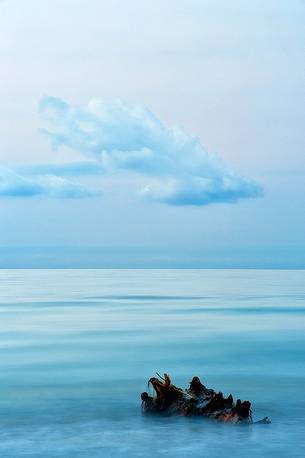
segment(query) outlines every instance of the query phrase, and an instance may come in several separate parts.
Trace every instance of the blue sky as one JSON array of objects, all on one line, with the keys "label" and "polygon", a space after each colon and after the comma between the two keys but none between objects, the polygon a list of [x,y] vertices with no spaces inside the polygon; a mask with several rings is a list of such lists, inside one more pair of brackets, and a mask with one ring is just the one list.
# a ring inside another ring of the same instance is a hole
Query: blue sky
[{"label": "blue sky", "polygon": [[304,82],[305,2],[301,0],[283,1],[170,1],[88,1],[76,0],[30,1],[5,0],[0,3],[1,55],[2,59],[0,121],[0,267],[250,267],[305,268],[305,189]]}]

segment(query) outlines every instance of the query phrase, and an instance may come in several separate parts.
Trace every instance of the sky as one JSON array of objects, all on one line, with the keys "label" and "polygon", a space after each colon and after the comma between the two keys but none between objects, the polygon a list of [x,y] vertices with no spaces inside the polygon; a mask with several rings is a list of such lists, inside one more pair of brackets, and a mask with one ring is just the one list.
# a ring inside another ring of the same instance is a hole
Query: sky
[{"label": "sky", "polygon": [[0,46],[1,58],[0,89],[0,268],[122,267],[128,268],[305,268],[305,58],[305,0],[233,1],[219,0],[85,0],[1,0],[0,5]]}]

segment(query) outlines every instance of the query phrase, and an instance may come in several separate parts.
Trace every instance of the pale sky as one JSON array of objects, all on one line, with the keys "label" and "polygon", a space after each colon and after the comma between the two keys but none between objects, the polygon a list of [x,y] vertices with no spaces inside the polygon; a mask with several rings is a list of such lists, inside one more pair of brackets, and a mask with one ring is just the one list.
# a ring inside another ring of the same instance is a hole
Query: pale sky
[{"label": "pale sky", "polygon": [[0,43],[1,61],[0,84],[0,267],[250,267],[305,268],[305,27],[305,2],[301,0],[252,1],[200,0],[122,0],[118,1],[102,0],[2,0],[0,4]]}]

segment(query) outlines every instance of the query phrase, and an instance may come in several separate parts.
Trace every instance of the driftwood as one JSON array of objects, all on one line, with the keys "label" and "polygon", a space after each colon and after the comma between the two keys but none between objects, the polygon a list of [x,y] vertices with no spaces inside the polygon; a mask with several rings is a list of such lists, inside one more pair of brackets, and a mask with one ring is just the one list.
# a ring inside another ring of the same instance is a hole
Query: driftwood
[{"label": "driftwood", "polygon": [[[150,396],[147,392],[143,392],[141,395],[143,413],[150,413],[167,415],[198,416],[210,418],[220,422],[239,424],[253,424],[251,406],[250,401],[241,401],[239,398],[235,403],[231,394],[226,399],[221,392],[217,392],[204,386],[200,381],[199,377],[195,376],[190,383],[188,388],[184,390],[173,385],[169,375],[165,373],[163,378],[157,373],[158,377],[152,377],[148,382],[153,388],[155,392],[155,396]],[[266,418],[254,423],[271,423],[267,416]]]}]

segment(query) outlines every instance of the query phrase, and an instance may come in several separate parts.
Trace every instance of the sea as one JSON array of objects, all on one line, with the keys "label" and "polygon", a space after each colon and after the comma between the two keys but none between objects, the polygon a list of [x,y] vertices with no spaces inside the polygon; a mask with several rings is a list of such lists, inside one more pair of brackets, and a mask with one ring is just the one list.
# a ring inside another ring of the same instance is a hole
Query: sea
[{"label": "sea", "polygon": [[[233,456],[237,458],[266,457],[305,458],[305,271],[299,270],[105,270],[47,270],[0,270],[0,458],[19,458],[24,457],[47,458],[148,457],[185,458]],[[147,416],[141,413],[140,393],[148,390],[147,381],[157,373],[169,373],[175,385],[185,389],[192,377],[198,375],[206,386],[251,402],[254,420],[267,416],[273,421],[268,425],[234,426],[200,418]]]}]

